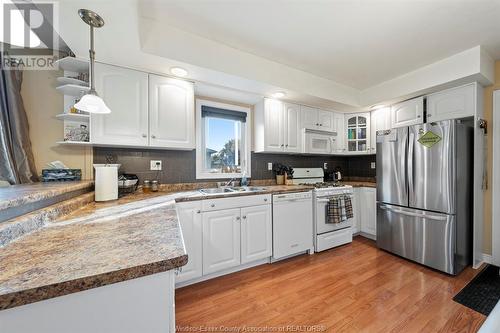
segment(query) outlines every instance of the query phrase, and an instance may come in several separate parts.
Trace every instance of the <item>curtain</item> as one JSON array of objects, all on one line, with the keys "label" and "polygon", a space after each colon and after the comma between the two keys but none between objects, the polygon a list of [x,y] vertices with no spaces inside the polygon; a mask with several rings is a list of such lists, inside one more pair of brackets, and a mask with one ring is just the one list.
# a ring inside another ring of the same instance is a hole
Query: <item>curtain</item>
[{"label": "curtain", "polygon": [[[14,69],[5,70],[0,67],[0,175],[0,179],[8,182],[11,184],[17,184],[34,182],[38,180],[29,135],[29,126],[21,95],[22,75],[22,70]],[[8,55],[0,51],[0,64],[3,64]]]}]

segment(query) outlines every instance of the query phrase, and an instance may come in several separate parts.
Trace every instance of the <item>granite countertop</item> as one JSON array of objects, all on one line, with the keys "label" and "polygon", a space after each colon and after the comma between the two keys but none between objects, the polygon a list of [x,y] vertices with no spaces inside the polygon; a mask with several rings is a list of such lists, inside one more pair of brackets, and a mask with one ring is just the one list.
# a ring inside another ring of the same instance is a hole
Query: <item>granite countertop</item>
[{"label": "granite countertop", "polygon": [[4,209],[20,206],[39,201],[67,193],[89,188],[93,186],[93,181],[84,181],[58,182],[45,182],[11,186],[0,188],[0,211]]},{"label": "granite countertop", "polygon": [[257,187],[261,187],[265,190],[260,191],[238,192],[230,192],[214,194],[203,194],[198,191],[188,194],[180,196],[176,199],[176,202],[194,201],[210,199],[225,198],[239,196],[261,195],[264,194],[277,194],[297,192],[305,192],[314,189],[314,186],[298,185],[273,185],[271,186],[254,186]]},{"label": "granite countertop", "polygon": [[342,181],[342,184],[347,185],[349,185],[353,187],[369,187],[376,188],[376,182],[372,181]]},{"label": "granite countertop", "polygon": [[57,220],[48,223],[40,229],[17,239],[0,248],[0,260],[2,267],[0,271],[0,310],[89,289],[173,269],[185,265],[188,260],[178,222],[175,206],[176,194],[153,197],[138,201],[128,199],[115,201],[113,205],[93,203]]},{"label": "granite countertop", "polygon": [[[175,202],[253,195],[308,191],[314,187],[308,186],[265,186],[265,191],[255,192],[241,192],[219,195],[205,195],[196,190],[169,193],[161,192],[145,194],[139,192],[110,202],[101,203],[91,202],[71,212],[66,212],[43,224],[35,230],[11,240],[0,248],[0,261],[2,265],[0,272],[0,310],[22,305],[173,269],[185,265],[188,261],[175,208]],[[22,216],[7,222],[12,223],[27,217]]]}]

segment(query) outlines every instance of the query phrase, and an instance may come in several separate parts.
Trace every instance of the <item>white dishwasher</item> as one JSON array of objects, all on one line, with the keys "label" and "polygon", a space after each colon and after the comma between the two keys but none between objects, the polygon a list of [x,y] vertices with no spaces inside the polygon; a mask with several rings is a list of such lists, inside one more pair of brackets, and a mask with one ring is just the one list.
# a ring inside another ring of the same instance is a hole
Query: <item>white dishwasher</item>
[{"label": "white dishwasher", "polygon": [[312,192],[301,192],[299,193],[292,193],[273,195],[273,259],[281,259],[308,251],[313,251],[313,213]]}]

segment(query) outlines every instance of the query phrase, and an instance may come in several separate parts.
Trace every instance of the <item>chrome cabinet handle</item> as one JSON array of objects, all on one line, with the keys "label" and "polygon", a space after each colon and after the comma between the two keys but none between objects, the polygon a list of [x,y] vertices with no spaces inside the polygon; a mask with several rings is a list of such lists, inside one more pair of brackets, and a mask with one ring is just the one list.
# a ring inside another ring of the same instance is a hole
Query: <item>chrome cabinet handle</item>
[{"label": "chrome cabinet handle", "polygon": [[244,216],[243,215],[243,219],[246,219],[248,217]]},{"label": "chrome cabinet handle", "polygon": [[269,200],[266,198],[264,198],[264,201],[267,202]]},{"label": "chrome cabinet handle", "polygon": [[433,116],[430,114],[427,115],[428,119],[429,118]]},{"label": "chrome cabinet handle", "polygon": [[211,204],[212,209],[214,206],[215,208],[215,204]]},{"label": "chrome cabinet handle", "polygon": [[240,220],[240,217],[238,216],[237,215],[236,220]]},{"label": "chrome cabinet handle", "polygon": [[156,137],[155,135],[151,135],[151,136],[154,140]]},{"label": "chrome cabinet handle", "polygon": [[197,214],[201,213],[201,210],[197,210],[196,213],[199,213]]},{"label": "chrome cabinet handle", "polygon": [[142,137],[145,138],[148,136],[146,134],[142,134]]}]

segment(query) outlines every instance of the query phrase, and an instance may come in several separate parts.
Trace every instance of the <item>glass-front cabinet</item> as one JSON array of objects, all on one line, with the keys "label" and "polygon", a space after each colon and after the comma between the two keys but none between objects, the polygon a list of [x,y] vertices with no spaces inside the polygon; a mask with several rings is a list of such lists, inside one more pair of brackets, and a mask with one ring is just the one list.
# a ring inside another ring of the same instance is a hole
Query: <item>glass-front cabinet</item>
[{"label": "glass-front cabinet", "polygon": [[358,113],[354,114],[349,114],[345,116],[346,128],[346,137],[347,153],[368,153],[370,146],[370,113]]}]

